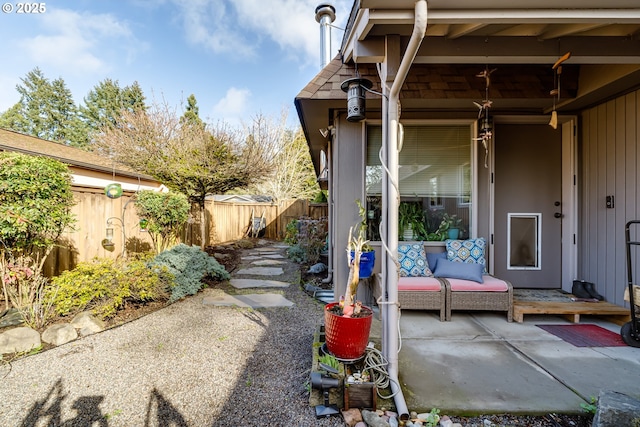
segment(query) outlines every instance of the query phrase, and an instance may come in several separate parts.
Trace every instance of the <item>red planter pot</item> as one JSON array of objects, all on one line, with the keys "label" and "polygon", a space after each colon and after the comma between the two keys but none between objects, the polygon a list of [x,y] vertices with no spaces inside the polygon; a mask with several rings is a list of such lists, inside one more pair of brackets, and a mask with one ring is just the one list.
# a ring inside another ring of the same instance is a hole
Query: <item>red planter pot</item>
[{"label": "red planter pot", "polygon": [[332,307],[338,304],[337,302],[327,304],[324,311],[325,329],[325,339],[327,348],[329,352],[339,359],[346,360],[355,360],[361,358],[364,354],[368,343],[373,314],[371,309],[363,306],[363,309],[367,309],[370,313],[368,316],[355,318],[345,317],[335,314],[330,311]]}]

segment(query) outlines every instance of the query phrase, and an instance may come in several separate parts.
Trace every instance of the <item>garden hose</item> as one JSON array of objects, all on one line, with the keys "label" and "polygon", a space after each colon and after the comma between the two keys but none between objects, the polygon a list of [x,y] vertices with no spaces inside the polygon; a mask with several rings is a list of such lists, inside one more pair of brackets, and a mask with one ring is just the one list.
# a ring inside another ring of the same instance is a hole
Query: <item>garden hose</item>
[{"label": "garden hose", "polygon": [[390,378],[386,368],[388,363],[380,351],[376,349],[372,346],[368,346],[366,349],[364,361],[364,370],[371,372],[372,378],[376,388],[378,396],[383,399],[392,399],[398,392],[385,396],[381,394],[380,390],[388,388],[390,384],[390,381],[394,381],[398,386],[398,390],[400,389],[399,384]]}]

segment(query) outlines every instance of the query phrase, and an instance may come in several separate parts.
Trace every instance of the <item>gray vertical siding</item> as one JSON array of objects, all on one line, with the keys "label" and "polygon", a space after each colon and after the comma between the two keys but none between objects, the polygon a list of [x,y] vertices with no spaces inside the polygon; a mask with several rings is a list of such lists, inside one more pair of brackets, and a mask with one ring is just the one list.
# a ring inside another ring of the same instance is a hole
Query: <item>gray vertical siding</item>
[{"label": "gray vertical siding", "polygon": [[363,195],[364,157],[363,127],[363,123],[351,123],[343,119],[337,122],[337,137],[333,147],[333,184],[332,188],[334,204],[332,221],[334,222],[335,238],[332,243],[334,265],[333,278],[334,291],[336,299],[345,293],[349,271],[349,267],[346,252],[349,228],[359,223],[358,209],[355,202],[357,198],[364,202]]},{"label": "gray vertical siding", "polygon": [[[640,91],[636,91],[584,111],[581,116],[579,147],[580,169],[580,202],[579,253],[578,278],[594,282],[599,290],[609,302],[624,305],[623,296],[624,290],[627,285],[625,237],[624,230],[626,222],[633,219],[640,219],[640,198],[638,194],[640,176],[638,169],[640,154],[638,143],[640,116]],[[605,204],[607,195],[615,196],[615,208],[607,209]],[[634,267],[635,277],[640,277],[640,264],[636,261]]]}]

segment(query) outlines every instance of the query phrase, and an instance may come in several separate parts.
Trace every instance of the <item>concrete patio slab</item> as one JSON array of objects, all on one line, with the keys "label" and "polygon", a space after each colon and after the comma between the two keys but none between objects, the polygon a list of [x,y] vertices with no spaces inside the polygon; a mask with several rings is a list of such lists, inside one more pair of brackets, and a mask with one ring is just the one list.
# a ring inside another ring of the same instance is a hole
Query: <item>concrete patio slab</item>
[{"label": "concrete patio slab", "polygon": [[255,288],[282,288],[290,286],[290,283],[279,281],[273,280],[251,279],[231,279],[230,284],[234,287],[238,289]]},{"label": "concrete patio slab", "polygon": [[[503,313],[455,313],[450,322],[440,322],[436,313],[404,310],[400,318],[402,346],[398,359],[401,386],[409,408],[420,412],[438,408],[443,413],[470,415],[497,413],[547,414],[551,412],[564,413],[582,413],[581,403],[588,403],[603,390],[612,390],[640,398],[638,383],[640,368],[640,350],[632,347],[576,347],[539,328],[536,324],[569,324],[563,317],[545,315],[528,316],[523,323],[507,322]],[[621,327],[593,316],[580,322],[597,324],[618,334]],[[381,336],[379,316],[372,326],[371,337],[375,342]]]},{"label": "concrete patio slab", "polygon": [[399,362],[400,380],[404,385],[406,398],[408,407],[427,411],[433,408],[440,408],[444,413],[467,414],[474,414],[490,412],[529,413],[535,413],[538,407],[542,413],[562,412],[570,408],[576,411],[580,410],[580,404],[585,401],[550,375],[529,362],[506,343],[497,341],[451,340],[433,340],[429,341],[421,340],[405,340]]},{"label": "concrete patio slab", "polygon": [[248,268],[241,269],[236,272],[235,271],[235,275],[250,275],[271,276],[276,276],[281,275],[285,272],[282,268],[278,267],[250,267]]}]

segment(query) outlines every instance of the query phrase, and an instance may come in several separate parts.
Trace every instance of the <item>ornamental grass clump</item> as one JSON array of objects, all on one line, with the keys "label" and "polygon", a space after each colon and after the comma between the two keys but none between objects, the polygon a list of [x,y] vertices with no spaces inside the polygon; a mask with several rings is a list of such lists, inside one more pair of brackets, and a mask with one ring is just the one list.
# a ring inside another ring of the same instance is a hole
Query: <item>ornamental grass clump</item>
[{"label": "ornamental grass clump", "polygon": [[229,280],[231,275],[213,258],[196,246],[188,246],[184,244],[180,244],[157,255],[149,264],[150,268],[160,268],[164,267],[174,278],[174,283],[171,289],[170,301],[172,302],[182,298],[188,295],[194,295],[204,286],[202,279],[208,276],[216,280]]}]

